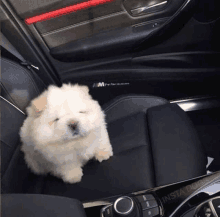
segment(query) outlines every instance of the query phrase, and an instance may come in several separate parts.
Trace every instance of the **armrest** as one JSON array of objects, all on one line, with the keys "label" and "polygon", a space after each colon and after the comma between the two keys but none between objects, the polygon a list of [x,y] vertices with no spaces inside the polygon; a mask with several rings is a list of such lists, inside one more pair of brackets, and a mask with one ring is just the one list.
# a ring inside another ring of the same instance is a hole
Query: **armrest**
[{"label": "armrest", "polygon": [[69,216],[80,217],[86,217],[85,211],[81,202],[75,199],[68,198],[56,196],[43,195],[33,194],[3,194],[1,198],[2,206],[2,216],[19,217],[30,217],[28,216],[37,217],[65,217]]}]

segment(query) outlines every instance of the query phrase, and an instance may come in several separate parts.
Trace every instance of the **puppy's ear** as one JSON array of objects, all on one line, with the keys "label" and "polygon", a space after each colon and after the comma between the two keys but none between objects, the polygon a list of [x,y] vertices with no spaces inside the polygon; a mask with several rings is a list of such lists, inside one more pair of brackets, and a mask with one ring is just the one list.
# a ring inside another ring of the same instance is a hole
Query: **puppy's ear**
[{"label": "puppy's ear", "polygon": [[79,86],[82,91],[86,94],[90,93],[89,92],[89,90],[88,86],[82,85],[84,86]]},{"label": "puppy's ear", "polygon": [[44,110],[46,106],[47,102],[47,97],[45,96],[40,96],[40,97],[34,100],[33,99],[32,105],[36,112],[40,112]]},{"label": "puppy's ear", "polygon": [[46,107],[47,103],[47,91],[44,92],[39,96],[33,100],[32,99],[31,106],[27,108],[28,115],[30,115],[36,117],[40,116],[42,112]]}]

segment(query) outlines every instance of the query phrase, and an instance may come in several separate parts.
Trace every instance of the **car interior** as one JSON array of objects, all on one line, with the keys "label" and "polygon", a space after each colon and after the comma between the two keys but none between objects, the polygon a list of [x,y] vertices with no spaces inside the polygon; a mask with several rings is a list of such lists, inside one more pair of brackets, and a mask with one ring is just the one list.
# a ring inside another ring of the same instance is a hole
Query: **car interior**
[{"label": "car interior", "polygon": [[[73,217],[127,217],[220,217],[220,97],[219,93],[220,73],[220,1],[216,0],[40,0],[2,0],[0,7],[1,33],[1,135],[1,208],[2,216],[19,217],[34,216]],[[21,144],[19,131],[26,117],[26,108],[34,98],[38,96],[51,85],[61,87],[63,83],[87,85],[93,98],[99,102],[106,116],[107,128],[114,153],[113,157],[100,163],[92,159],[84,166],[82,182],[69,185],[53,175],[36,175],[30,171],[24,160],[24,155],[20,148]]]}]

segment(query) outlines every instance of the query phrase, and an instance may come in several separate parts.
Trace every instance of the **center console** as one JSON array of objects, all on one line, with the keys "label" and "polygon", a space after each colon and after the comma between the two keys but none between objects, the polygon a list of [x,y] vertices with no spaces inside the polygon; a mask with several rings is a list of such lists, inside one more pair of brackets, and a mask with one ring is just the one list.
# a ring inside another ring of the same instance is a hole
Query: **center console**
[{"label": "center console", "polygon": [[112,204],[104,207],[101,211],[101,217],[118,217],[122,216],[133,217],[147,217],[160,216],[160,209],[162,205],[156,198],[153,194],[143,194],[145,195],[133,196],[129,196],[131,197],[125,196],[120,197]]},{"label": "center console", "polygon": [[101,210],[101,216],[104,217],[110,217],[117,216],[115,217],[126,216],[130,217],[149,216],[155,216],[159,215],[159,205],[155,198],[152,194],[146,194],[148,195],[143,195],[130,197],[126,196],[119,197],[113,204],[106,206]]},{"label": "center console", "polygon": [[99,201],[91,201],[83,204],[87,215],[87,217],[93,217],[97,216],[106,217],[163,217],[161,216],[170,217],[220,217],[220,172],[216,172],[211,174],[182,182],[141,191],[126,194],[104,199]]}]

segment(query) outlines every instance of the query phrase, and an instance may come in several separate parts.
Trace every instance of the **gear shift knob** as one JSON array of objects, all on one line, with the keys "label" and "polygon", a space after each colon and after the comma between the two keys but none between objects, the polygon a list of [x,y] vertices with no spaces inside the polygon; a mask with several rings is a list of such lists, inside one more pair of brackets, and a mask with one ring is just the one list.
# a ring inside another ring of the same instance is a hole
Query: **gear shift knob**
[{"label": "gear shift knob", "polygon": [[114,203],[113,208],[115,215],[116,216],[120,216],[120,217],[124,216],[125,217],[125,216],[130,217],[135,217],[137,213],[134,201],[133,200],[133,199],[127,196],[125,196],[118,198]]}]

